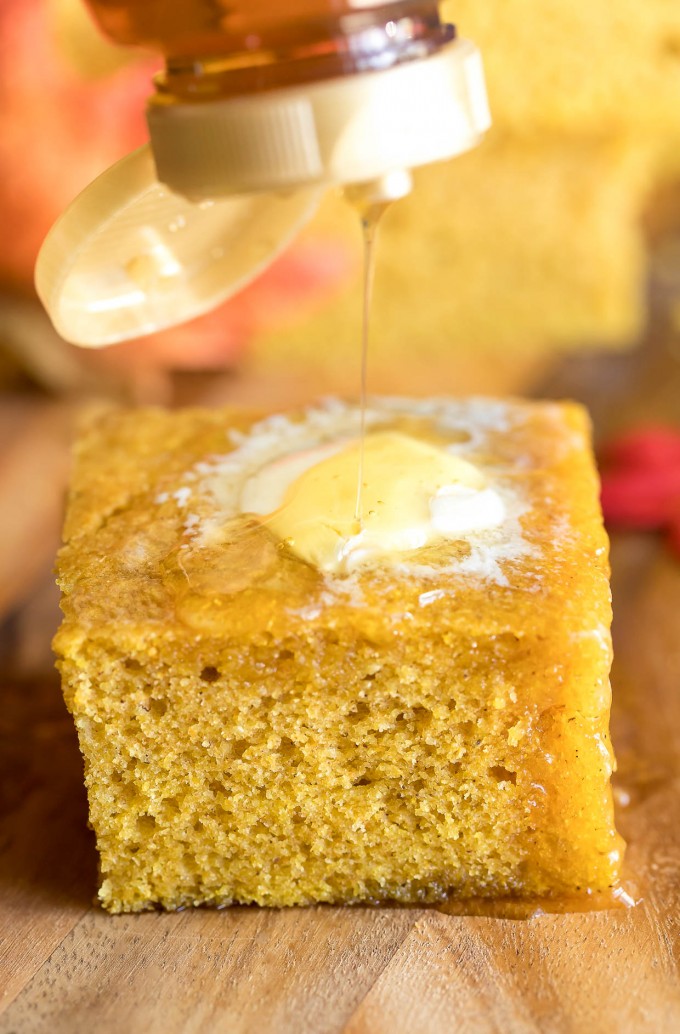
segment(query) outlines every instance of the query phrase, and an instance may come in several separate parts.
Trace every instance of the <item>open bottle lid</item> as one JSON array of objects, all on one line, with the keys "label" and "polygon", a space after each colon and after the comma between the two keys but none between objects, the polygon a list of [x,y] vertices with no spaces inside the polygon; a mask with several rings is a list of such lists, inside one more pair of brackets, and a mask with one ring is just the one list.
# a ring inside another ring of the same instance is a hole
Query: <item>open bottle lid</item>
[{"label": "open bottle lid", "polygon": [[294,191],[229,197],[193,203],[159,183],[148,144],[122,159],[85,189],[52,227],[39,253],[35,276],[37,291],[57,331],[70,343],[97,348],[165,329],[204,314],[226,300],[258,275],[285,247],[316,210],[323,190],[314,186]]},{"label": "open bottle lid", "polygon": [[388,201],[409,191],[407,169],[452,157],[474,146],[490,123],[480,55],[470,40],[455,40],[433,55],[385,69],[251,95],[201,103],[150,106],[147,114],[152,143],[124,158],[83,191],[51,229],[40,252],[36,268],[36,289],[57,331],[71,343],[97,348],[161,330],[207,313],[254,279],[285,247],[314,213],[325,189],[333,185],[363,185],[365,196]]}]

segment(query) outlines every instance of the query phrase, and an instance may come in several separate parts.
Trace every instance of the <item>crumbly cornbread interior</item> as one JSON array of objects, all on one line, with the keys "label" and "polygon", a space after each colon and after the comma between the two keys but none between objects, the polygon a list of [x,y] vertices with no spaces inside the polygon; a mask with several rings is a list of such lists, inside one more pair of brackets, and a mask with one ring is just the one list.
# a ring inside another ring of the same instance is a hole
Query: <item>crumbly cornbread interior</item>
[{"label": "crumbly cornbread interior", "polygon": [[77,725],[101,867],[100,901],[112,912],[238,902],[272,905],[369,901],[432,902],[448,897],[545,896],[598,892],[617,883],[622,845],[614,829],[609,781],[613,760],[609,742],[610,612],[606,538],[601,524],[586,415],[573,404],[382,400],[369,410],[369,429],[390,427],[442,444],[478,466],[507,500],[504,526],[408,556],[400,566],[367,568],[343,578],[326,576],[291,555],[265,524],[237,511],[238,486],[264,456],[347,432],[358,414],[337,403],[292,416],[261,419],[234,411],[108,413],[90,424],[79,442],[59,570],[65,619],[55,641],[67,704]]}]

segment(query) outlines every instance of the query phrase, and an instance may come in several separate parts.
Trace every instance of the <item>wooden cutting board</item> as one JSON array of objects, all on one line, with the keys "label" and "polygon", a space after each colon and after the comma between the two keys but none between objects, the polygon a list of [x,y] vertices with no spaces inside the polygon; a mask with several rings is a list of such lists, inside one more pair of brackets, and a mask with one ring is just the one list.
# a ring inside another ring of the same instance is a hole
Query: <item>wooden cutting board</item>
[{"label": "wooden cutting board", "polygon": [[[6,615],[0,636],[0,657],[4,656],[0,716],[0,1034],[204,1034],[450,1034],[454,1032],[517,1034],[662,1034],[680,1031],[680,566],[654,535],[616,536],[613,543],[615,645],[613,737],[619,758],[618,825],[628,841],[628,878],[642,901],[633,909],[589,914],[540,916],[529,921],[455,917],[428,910],[315,908],[275,911],[248,908],[110,918],[93,905],[96,864],[75,737],[49,665],[48,640],[56,619],[56,597],[46,572],[42,584],[35,574],[52,552],[59,490],[62,453],[54,442],[66,440],[64,413],[40,409],[27,423],[29,450],[20,463],[9,445],[0,461],[0,521],[22,490],[21,516],[0,539],[0,617],[4,586],[21,583],[22,562],[31,572],[35,588]],[[581,397],[591,405],[599,432],[646,417],[670,417],[680,424],[680,369],[665,348],[628,357],[570,363],[541,393]]]}]

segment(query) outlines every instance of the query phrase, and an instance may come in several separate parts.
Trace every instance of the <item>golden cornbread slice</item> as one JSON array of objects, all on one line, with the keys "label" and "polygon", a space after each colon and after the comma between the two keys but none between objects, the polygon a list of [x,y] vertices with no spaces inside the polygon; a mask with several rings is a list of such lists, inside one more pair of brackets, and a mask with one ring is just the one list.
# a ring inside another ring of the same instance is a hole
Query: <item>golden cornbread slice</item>
[{"label": "golden cornbread slice", "polygon": [[101,866],[100,900],[112,912],[238,902],[268,905],[367,901],[436,902],[450,895],[467,898],[587,895],[616,885],[623,846],[613,827],[609,719],[610,613],[606,538],[600,516],[587,417],[578,405],[527,402],[382,399],[368,406],[368,433],[393,431],[436,446],[474,466],[504,504],[501,522],[344,575],[324,573],[299,558],[262,520],[239,511],[244,488],[268,463],[357,434],[357,408],[332,401],[298,414],[257,418],[234,410],[111,413],[96,420],[79,440],[59,569],[65,619],[55,641],[67,704],[77,724]]}]

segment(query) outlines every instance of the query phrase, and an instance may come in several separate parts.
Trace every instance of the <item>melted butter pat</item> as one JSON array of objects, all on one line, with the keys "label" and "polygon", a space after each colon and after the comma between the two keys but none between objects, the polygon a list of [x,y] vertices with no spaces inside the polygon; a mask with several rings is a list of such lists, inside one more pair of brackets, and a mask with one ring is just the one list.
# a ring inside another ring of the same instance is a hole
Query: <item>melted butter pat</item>
[{"label": "melted butter pat", "polygon": [[498,493],[488,487],[482,473],[473,465],[443,449],[398,432],[377,432],[366,437],[363,464],[363,501],[361,522],[355,516],[357,477],[361,445],[358,441],[335,443],[285,456],[262,468],[246,482],[241,499],[241,511],[264,516],[269,527],[299,557],[325,572],[342,573],[367,564],[399,562],[403,553],[417,550],[443,538],[453,538],[499,525],[504,519],[505,507]]}]

